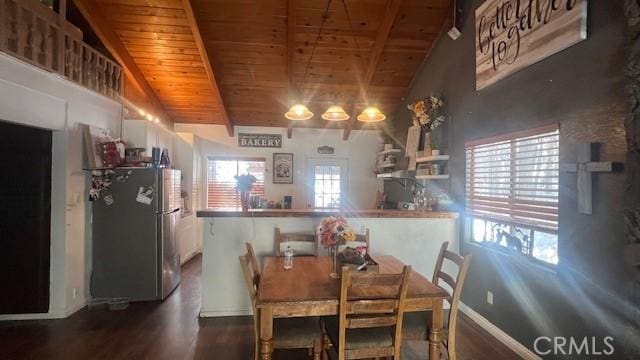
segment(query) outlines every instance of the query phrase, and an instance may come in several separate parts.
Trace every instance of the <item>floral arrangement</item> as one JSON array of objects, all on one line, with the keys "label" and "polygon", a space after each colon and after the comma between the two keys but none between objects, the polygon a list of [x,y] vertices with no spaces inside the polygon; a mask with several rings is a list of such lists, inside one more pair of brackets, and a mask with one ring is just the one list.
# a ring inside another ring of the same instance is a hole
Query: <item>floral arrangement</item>
[{"label": "floral arrangement", "polygon": [[321,244],[326,248],[330,248],[340,244],[356,240],[356,235],[353,230],[349,227],[345,218],[341,216],[331,216],[322,219],[318,232]]},{"label": "floral arrangement", "polygon": [[435,96],[431,96],[428,98],[419,100],[411,104],[407,105],[408,109],[412,112],[412,119],[413,125],[420,126],[427,129],[428,131],[432,131],[439,127],[446,119],[446,115],[444,111],[444,103],[441,98]]},{"label": "floral arrangement", "polygon": [[238,191],[243,192],[250,192],[254,183],[258,180],[255,176],[248,174],[244,174],[246,175],[238,175],[234,176],[234,180],[235,179],[237,183],[236,188],[237,186]]}]

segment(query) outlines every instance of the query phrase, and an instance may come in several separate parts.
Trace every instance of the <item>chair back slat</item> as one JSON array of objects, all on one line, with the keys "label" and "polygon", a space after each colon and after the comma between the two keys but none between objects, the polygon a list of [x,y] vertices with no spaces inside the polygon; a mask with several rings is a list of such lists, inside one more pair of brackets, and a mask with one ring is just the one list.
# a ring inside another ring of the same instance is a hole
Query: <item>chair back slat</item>
[{"label": "chair back slat", "polygon": [[345,327],[350,329],[359,328],[386,327],[394,326],[397,321],[397,315],[391,314],[392,315],[371,316],[351,317],[346,319]]},{"label": "chair back slat", "polygon": [[[317,236],[313,233],[282,233],[279,227],[275,227],[274,241],[275,245],[275,252],[276,256],[283,256],[284,250],[281,248],[288,243],[291,243],[293,249],[294,249],[296,256],[309,255],[314,256],[318,256]],[[301,244],[301,243],[310,248],[309,250],[296,248],[294,244]]]},{"label": "chair back slat", "polygon": [[257,359],[257,355],[259,351],[258,347],[259,331],[258,320],[259,322],[258,309],[256,308],[257,296],[261,273],[255,252],[251,243],[247,242],[245,244],[247,252],[243,255],[239,256],[240,263],[242,268],[245,281],[245,285],[248,291],[250,297],[254,322],[253,321],[254,329],[254,337],[256,340],[254,344],[254,359]]},{"label": "chair back slat", "polygon": [[[339,358],[343,358],[346,341],[346,330],[357,328],[395,327],[395,335],[393,347],[382,350],[388,352],[387,356],[394,355],[399,357],[400,351],[402,324],[404,309],[409,277],[411,270],[411,266],[404,266],[402,274],[359,274],[351,271],[346,266],[342,268],[342,275],[340,291],[338,349],[340,353]],[[371,353],[380,356],[380,351]],[[366,349],[358,349],[362,353]]]},{"label": "chair back slat", "polygon": [[[437,276],[437,278],[442,280],[446,283],[452,288],[450,289],[455,289],[456,285],[456,281],[448,274],[441,271],[438,271]],[[435,285],[438,285],[438,283],[435,283]]]},{"label": "chair back slat", "polygon": [[[462,290],[471,261],[472,255],[470,254],[463,257],[453,252],[447,250],[449,243],[445,241],[441,247],[434,272],[433,279],[433,283],[439,287],[439,280],[444,281],[451,289],[451,291],[441,287],[450,294],[446,299],[450,303],[450,307],[448,323],[447,341],[446,346],[448,350],[450,358],[455,358],[457,317]],[[455,277],[447,273],[443,269],[444,259],[446,259],[457,265],[458,271]]]},{"label": "chair back slat", "polygon": [[247,253],[239,257],[245,280],[245,284],[247,289],[255,312],[255,308],[259,283],[260,279],[260,268],[253,248],[251,244],[247,242],[245,244],[247,251]]},{"label": "chair back slat", "polygon": [[[347,315],[377,314],[390,313],[394,313],[398,306],[398,302],[397,298],[385,299],[377,298],[373,299],[362,299],[362,296],[358,296],[358,299],[353,299],[347,302],[346,309]],[[374,296],[370,297],[374,298]]]},{"label": "chair back slat", "polygon": [[[385,287],[396,287],[400,286],[403,280],[403,274],[374,274],[370,273],[372,274],[367,274],[355,276],[352,276],[350,286],[355,287],[370,287],[374,286]],[[398,289],[394,289],[396,290],[388,289],[393,293],[397,294]]]},{"label": "chair back slat", "polygon": [[464,262],[464,258],[458,254],[455,253],[447,250],[445,250],[444,255],[445,258],[457,264],[458,266],[462,266],[463,262]]}]

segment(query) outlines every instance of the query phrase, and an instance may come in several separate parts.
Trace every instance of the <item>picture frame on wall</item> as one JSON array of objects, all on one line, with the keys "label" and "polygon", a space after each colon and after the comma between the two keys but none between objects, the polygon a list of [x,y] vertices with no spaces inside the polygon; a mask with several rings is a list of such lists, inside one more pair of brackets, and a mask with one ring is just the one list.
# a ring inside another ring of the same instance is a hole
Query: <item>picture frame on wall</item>
[{"label": "picture frame on wall", "polygon": [[273,153],[273,184],[293,184],[293,153]]}]

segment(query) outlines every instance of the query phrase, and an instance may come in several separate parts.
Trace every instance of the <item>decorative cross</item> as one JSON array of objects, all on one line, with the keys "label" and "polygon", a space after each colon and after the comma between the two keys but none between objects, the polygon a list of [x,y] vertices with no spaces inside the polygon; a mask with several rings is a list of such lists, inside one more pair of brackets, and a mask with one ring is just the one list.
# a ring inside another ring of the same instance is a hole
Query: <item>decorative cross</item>
[{"label": "decorative cross", "polygon": [[596,162],[592,161],[592,143],[579,143],[577,149],[577,163],[563,164],[559,167],[561,171],[578,173],[577,185],[578,195],[578,209],[579,213],[592,215],[592,173],[605,172],[612,172],[613,168],[612,162]]}]

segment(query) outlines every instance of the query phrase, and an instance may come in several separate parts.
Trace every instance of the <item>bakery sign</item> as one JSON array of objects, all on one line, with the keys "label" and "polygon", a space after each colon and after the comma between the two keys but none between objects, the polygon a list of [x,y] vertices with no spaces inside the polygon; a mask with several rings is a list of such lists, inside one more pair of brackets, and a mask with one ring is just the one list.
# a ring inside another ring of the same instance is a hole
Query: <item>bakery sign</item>
[{"label": "bakery sign", "polygon": [[282,148],[282,135],[278,134],[254,134],[238,133],[238,146],[243,147],[266,148]]},{"label": "bakery sign", "polygon": [[480,90],[510,75],[569,47],[587,38],[587,0],[486,0],[475,12],[476,72],[476,89]]}]

